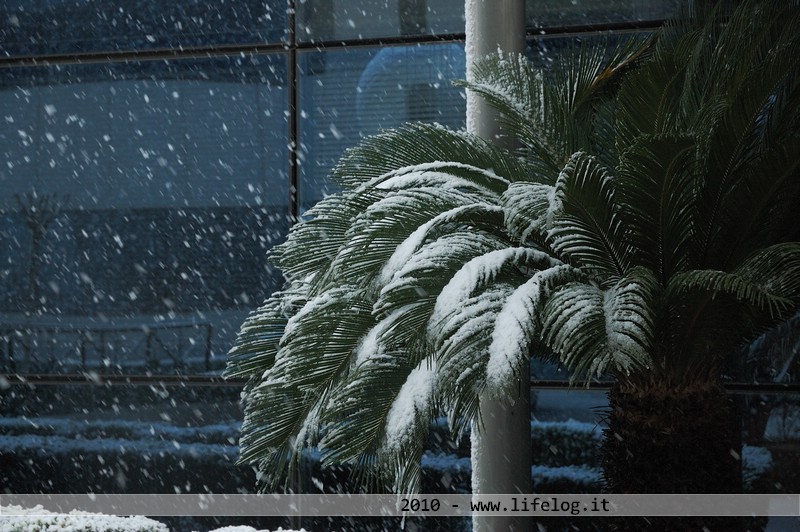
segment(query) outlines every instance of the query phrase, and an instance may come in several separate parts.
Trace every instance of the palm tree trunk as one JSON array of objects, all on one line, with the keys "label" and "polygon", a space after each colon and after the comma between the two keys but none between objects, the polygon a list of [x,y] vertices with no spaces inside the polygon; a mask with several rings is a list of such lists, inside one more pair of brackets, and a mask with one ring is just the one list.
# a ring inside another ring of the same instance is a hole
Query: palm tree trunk
[{"label": "palm tree trunk", "polygon": [[[611,493],[646,494],[741,493],[741,433],[733,402],[720,385],[701,382],[675,388],[656,383],[629,389],[617,384],[610,392],[610,411],[602,449],[602,460],[607,490]],[[736,530],[738,523],[735,519],[705,518],[662,518],[645,522],[640,519],[619,520],[616,529],[635,530],[698,530],[705,526],[711,530]]]}]

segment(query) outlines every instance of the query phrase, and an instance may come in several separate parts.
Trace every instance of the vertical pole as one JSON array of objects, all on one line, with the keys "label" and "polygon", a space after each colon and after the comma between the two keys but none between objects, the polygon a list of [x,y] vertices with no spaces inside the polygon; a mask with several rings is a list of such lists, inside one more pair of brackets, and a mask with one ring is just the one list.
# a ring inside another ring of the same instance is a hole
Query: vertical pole
[{"label": "vertical pole", "polygon": [[205,325],[206,331],[206,339],[205,362],[205,366],[207,372],[211,370],[211,366],[212,340],[212,333],[213,325],[209,323]]},{"label": "vertical pole", "polygon": [[[466,69],[468,81],[473,79],[475,62],[487,56],[499,53],[525,53],[525,19],[524,0],[466,0]],[[468,91],[467,96],[467,130],[473,133],[505,147],[513,147],[514,140],[503,136],[494,111],[481,97]]]},{"label": "vertical pole", "polygon": [[298,222],[300,213],[299,180],[299,138],[298,87],[298,65],[297,42],[296,38],[297,26],[296,0],[288,0],[287,6],[288,22],[288,41],[287,46],[288,52],[287,56],[288,66],[288,87],[289,111],[288,120],[290,145],[289,162],[290,192],[289,225],[292,226]]},{"label": "vertical pole", "polygon": [[[299,128],[299,97],[298,93],[299,83],[297,40],[297,0],[288,0],[287,5],[289,38],[287,46],[288,50],[289,115],[290,157],[290,227],[299,222],[300,210],[299,179],[299,159],[298,154],[300,149]],[[299,472],[303,457],[298,458],[298,468],[290,470],[291,477],[289,481],[290,487],[289,491],[293,493],[302,493],[302,487]],[[302,517],[292,516],[289,520],[291,528],[300,528],[302,523]]]},{"label": "vertical pole", "polygon": [[[480,420],[474,423],[471,430],[472,492],[476,495],[532,492],[531,469],[530,394],[529,364],[522,369],[515,396],[499,400],[484,395],[480,399]],[[511,54],[525,52],[525,38],[524,0],[466,0],[466,42],[467,80],[474,80],[474,63],[487,56],[499,52]],[[514,139],[505,136],[497,120],[497,113],[479,96],[467,91],[467,130],[506,148],[514,147]],[[533,518],[524,516],[473,517],[473,531],[478,532],[501,530],[533,530]]]}]

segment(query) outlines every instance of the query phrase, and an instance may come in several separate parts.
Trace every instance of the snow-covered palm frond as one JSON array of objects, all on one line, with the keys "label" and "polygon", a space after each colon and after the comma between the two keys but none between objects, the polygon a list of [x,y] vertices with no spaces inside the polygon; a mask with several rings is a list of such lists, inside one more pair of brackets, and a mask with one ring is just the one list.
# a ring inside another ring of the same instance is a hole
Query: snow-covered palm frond
[{"label": "snow-covered palm frond", "polygon": [[538,272],[508,295],[504,299],[491,328],[491,342],[488,348],[488,360],[486,364],[486,388],[489,393],[498,398],[512,394],[515,380],[521,377],[520,370],[532,354],[534,346],[540,342],[541,332],[539,317],[540,308],[550,295],[553,288],[564,284],[569,281],[587,280],[579,270],[567,265],[556,265]]},{"label": "snow-covered palm frond", "polygon": [[275,380],[288,380],[299,388],[316,390],[328,387],[340,372],[347,371],[351,354],[361,339],[375,324],[362,290],[346,285],[333,289],[313,298],[287,321],[274,364],[267,375],[266,383]]},{"label": "snow-covered palm frond", "polygon": [[236,343],[229,353],[227,374],[232,377],[241,378],[249,378],[264,372],[264,368],[273,366],[280,340],[284,331],[288,317],[284,312],[284,302],[280,293],[270,299],[256,311],[250,314],[241,326]]},{"label": "snow-covered palm frond", "polygon": [[488,205],[483,197],[457,189],[435,188],[426,186],[393,192],[372,204],[360,215],[351,221],[351,227],[344,236],[347,245],[340,248],[325,273],[321,285],[328,286],[343,283],[350,283],[365,287],[375,282],[386,281],[375,277],[384,271],[391,271],[393,264],[389,260],[396,252],[399,246],[414,235],[418,236],[427,228],[433,228],[448,224],[452,226],[469,224],[472,220],[471,211],[482,206],[484,211]]},{"label": "snow-covered palm frond", "polygon": [[530,237],[538,241],[544,241],[550,220],[548,214],[554,201],[555,187],[544,183],[528,182],[520,182],[511,184],[502,196],[502,205],[505,215],[505,225],[510,234],[520,243],[525,243]]},{"label": "snow-covered palm frond", "polygon": [[402,277],[401,272],[414,254],[420,249],[425,242],[434,240],[438,236],[444,236],[453,231],[453,227],[464,226],[476,229],[480,228],[495,229],[501,225],[500,221],[505,213],[503,207],[482,203],[457,206],[432,217],[426,222],[420,225],[397,246],[382,268],[379,283],[385,287],[394,277]]},{"label": "snow-covered palm frond", "polygon": [[347,463],[355,465],[360,476],[366,479],[376,478],[381,489],[393,488],[399,491],[418,491],[420,460],[423,444],[436,411],[434,407],[435,375],[429,359],[409,354],[409,350],[402,348],[407,344],[395,331],[406,326],[401,313],[394,313],[381,321],[369,332],[358,347],[353,371],[330,395],[322,421],[327,428],[320,442],[324,465]]},{"label": "snow-covered palm frond", "polygon": [[467,134],[461,131],[454,131],[435,124],[411,123],[366,139],[359,145],[346,151],[344,155],[332,172],[331,177],[346,190],[352,190],[372,180],[399,170],[420,165],[448,163],[482,169],[512,181],[523,179],[529,174],[530,167],[525,161],[508,156],[507,152],[474,135]]},{"label": "snow-covered palm frond", "polygon": [[571,282],[558,288],[550,298],[543,311],[542,326],[546,334],[545,341],[555,351],[565,364],[574,368],[579,375],[585,374],[592,375],[600,364],[599,360],[607,360],[608,355],[605,344],[604,292],[596,285],[579,282]]},{"label": "snow-covered palm frond", "polygon": [[425,359],[415,367],[403,351],[387,349],[362,361],[353,372],[351,379],[332,393],[324,420],[328,429],[320,442],[324,465],[350,463],[363,468],[362,474],[374,475],[376,465],[388,472],[384,476],[385,487],[409,491],[419,491],[419,476],[412,473],[414,463],[419,464],[423,444],[434,416],[433,397],[435,385],[435,375]]},{"label": "snow-covered palm frond", "polygon": [[[437,297],[428,322],[428,336],[439,370],[439,385],[443,402],[449,403],[448,412],[452,426],[463,428],[460,424],[475,418],[477,405],[477,398],[486,386],[486,367],[498,315],[517,286],[537,271],[552,269],[561,263],[542,252],[527,248],[503,248],[483,254],[462,263],[461,268],[452,275]],[[519,379],[519,365],[511,369]],[[532,321],[526,325],[533,331],[534,325]]]},{"label": "snow-covered palm frond", "polygon": [[[286,241],[271,250],[269,255],[271,262],[282,270],[287,280],[292,281],[313,278],[318,282],[321,278],[320,272],[325,272],[345,241],[345,236],[351,225],[351,220],[365,209],[370,204],[386,195],[386,191],[371,191],[370,195],[364,194],[355,197],[351,195],[333,195],[320,202],[307,212],[305,221],[292,227]],[[313,254],[307,252],[308,247],[313,247]]]},{"label": "snow-covered palm frond", "polygon": [[652,365],[651,354],[654,337],[656,303],[659,291],[658,284],[652,272],[644,268],[635,268],[605,291],[592,283],[570,282],[556,289],[543,309],[541,319],[546,341],[564,363],[575,369],[576,375],[588,378],[611,372],[623,377],[635,371],[640,372]]},{"label": "snow-covered palm frond", "polygon": [[[327,403],[327,396],[334,384],[349,371],[350,356],[360,340],[374,323],[369,308],[351,287],[343,287],[309,300],[295,315],[288,319],[271,367],[267,367],[261,376],[252,376],[257,382],[251,386],[245,403],[246,413],[241,444],[242,461],[266,460],[278,468],[267,480],[267,486],[274,487],[279,484],[292,458],[311,441],[318,427],[318,416]],[[272,301],[269,308],[276,307]]]},{"label": "snow-covered palm frond", "polygon": [[448,162],[434,162],[405,167],[374,178],[357,188],[355,193],[374,189],[383,190],[400,190],[418,187],[436,187],[448,189],[466,189],[471,190],[476,194],[483,194],[485,198],[500,193],[508,186],[509,179],[498,174],[494,171],[460,163]]},{"label": "snow-covered palm frond", "polygon": [[423,246],[393,273],[383,288],[373,307],[374,314],[383,320],[391,314],[400,313],[403,318],[403,326],[394,334],[406,340],[427,334],[426,330],[438,298],[453,275],[467,262],[475,258],[502,248],[502,241],[485,233],[464,231],[444,235]]},{"label": "snow-covered palm frond", "polygon": [[513,291],[513,284],[497,283],[473,296],[468,296],[459,303],[459,308],[442,317],[436,328],[435,348],[438,373],[438,392],[445,406],[450,427],[459,436],[467,432],[471,422],[477,419],[480,393],[485,389],[486,366],[491,339],[489,331],[493,330],[497,315],[506,299]]},{"label": "snow-covered palm frond", "polygon": [[559,261],[542,252],[526,247],[500,249],[475,257],[464,264],[449,281],[437,298],[436,304],[431,317],[429,328],[429,334],[436,345],[445,339],[444,331],[453,313],[457,313],[461,303],[492,284],[505,273],[510,273],[517,278],[524,276],[526,271],[536,271],[558,265]]}]

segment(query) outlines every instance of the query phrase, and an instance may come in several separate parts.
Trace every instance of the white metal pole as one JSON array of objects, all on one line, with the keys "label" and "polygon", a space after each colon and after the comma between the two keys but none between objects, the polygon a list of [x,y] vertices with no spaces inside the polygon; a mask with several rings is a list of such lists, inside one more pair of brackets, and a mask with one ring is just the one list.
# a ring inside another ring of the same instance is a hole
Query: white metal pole
[{"label": "white metal pole", "polygon": [[[480,409],[481,423],[474,423],[471,432],[472,446],[472,490],[475,495],[506,493],[528,493],[532,492],[531,471],[531,452],[529,368],[526,364],[519,379],[517,395],[500,400],[481,396]],[[465,0],[467,80],[473,80],[474,63],[490,54],[503,53],[523,53],[525,48],[524,0]],[[504,135],[493,109],[479,96],[467,91],[467,130],[507,148],[513,147],[514,139]],[[473,531],[478,532],[504,530],[532,530],[533,518],[523,516],[473,517]]]}]

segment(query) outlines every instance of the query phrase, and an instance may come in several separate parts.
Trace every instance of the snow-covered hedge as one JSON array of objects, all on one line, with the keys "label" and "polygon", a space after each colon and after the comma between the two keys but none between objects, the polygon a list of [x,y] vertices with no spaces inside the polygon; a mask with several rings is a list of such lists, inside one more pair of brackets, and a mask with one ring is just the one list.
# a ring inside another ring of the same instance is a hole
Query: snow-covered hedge
[{"label": "snow-covered hedge", "polygon": [[5,460],[7,467],[0,471],[0,484],[15,486],[23,485],[33,492],[69,492],[74,489],[95,491],[101,493],[138,492],[146,493],[205,492],[233,492],[255,484],[251,468],[235,465],[238,455],[238,423],[187,428],[161,423],[141,423],[125,421],[81,421],[53,418],[8,418],[0,420],[0,458]]},{"label": "snow-covered hedge", "polygon": [[594,423],[581,422],[570,419],[566,421],[532,421],[533,447],[533,463],[544,466],[557,467],[569,466],[577,464],[584,464],[592,466],[599,466],[599,454],[598,450],[602,440],[602,430],[600,426]]},{"label": "snow-covered hedge", "polygon": [[764,435],[765,439],[772,441],[800,441],[800,405],[789,404],[785,404],[776,407],[771,412],[766,426]]},{"label": "snow-covered hedge", "polygon": [[[169,532],[167,527],[163,524],[148,518],[139,516],[125,517],[112,516],[101,514],[74,511],[68,514],[56,514],[45,510],[40,506],[30,509],[26,509],[16,506],[3,507],[3,515],[0,519],[0,532],[135,532]],[[10,511],[16,515],[4,515]]]},{"label": "snow-covered hedge", "polygon": [[5,436],[20,435],[61,436],[71,438],[77,437],[86,440],[101,438],[140,440],[166,440],[170,441],[227,445],[237,445],[241,426],[240,422],[192,427],[178,427],[166,423],[125,421],[85,420],[40,417],[34,418],[13,417],[0,419],[0,429]]},{"label": "snow-covered hedge", "polygon": [[[39,506],[31,509],[27,509],[17,506],[2,507],[3,514],[0,518],[0,532],[169,532],[167,526],[155,520],[140,516],[121,517],[95,513],[74,511],[67,514],[59,514],[48,511]],[[210,532],[271,532],[265,529],[256,529],[250,526],[226,526]],[[279,528],[273,532],[306,532],[305,529],[296,530]],[[11,511],[15,515],[5,515]]]},{"label": "snow-covered hedge", "polygon": [[[140,491],[149,492],[210,490],[232,492],[242,487],[255,487],[251,471],[242,471],[234,465],[238,452],[238,423],[191,428],[175,427],[167,424],[114,421],[78,421],[53,418],[39,418],[34,421],[23,418],[0,419],[0,456],[5,455],[17,466],[0,473],[0,480],[30,483],[34,477],[48,483],[47,489],[66,489],[78,480],[98,492]],[[602,431],[597,424],[569,420],[556,422],[533,421],[533,477],[536,490],[540,492],[598,492],[602,487],[602,477],[598,459]],[[429,450],[423,457],[423,484],[427,492],[465,492],[469,490],[471,470],[468,441],[454,442],[443,419],[432,427]],[[313,491],[348,490],[350,473],[348,468],[320,469],[318,455],[309,452],[308,459],[313,484],[306,487]],[[743,451],[743,474],[745,487],[749,488],[772,467],[772,457],[766,449],[746,446]],[[202,485],[215,478],[216,484]]]}]

